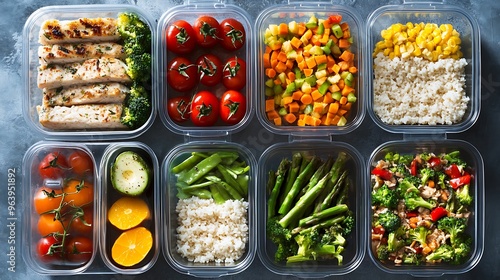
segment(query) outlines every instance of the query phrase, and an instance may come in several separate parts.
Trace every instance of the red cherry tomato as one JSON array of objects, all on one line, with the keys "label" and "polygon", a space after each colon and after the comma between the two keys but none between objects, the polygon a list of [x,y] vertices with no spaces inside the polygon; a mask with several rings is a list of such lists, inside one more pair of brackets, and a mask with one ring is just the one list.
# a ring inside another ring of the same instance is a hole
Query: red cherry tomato
[{"label": "red cherry tomato", "polygon": [[52,210],[57,209],[61,206],[62,196],[62,191],[59,189],[51,189],[46,187],[42,187],[36,190],[34,197],[34,207],[37,213],[40,214],[45,213]]},{"label": "red cherry tomato", "polygon": [[64,174],[68,167],[67,161],[64,155],[59,152],[51,152],[45,156],[39,164],[38,168],[40,176],[45,179],[56,179],[61,178]]},{"label": "red cherry tomato", "polygon": [[210,16],[200,16],[195,22],[193,26],[196,36],[198,44],[203,47],[212,47],[216,45],[220,37],[220,26],[218,21],[214,17]]},{"label": "red cherry tomato", "polygon": [[222,63],[220,59],[216,55],[210,54],[204,54],[197,59],[196,64],[198,65],[200,81],[203,84],[207,86],[214,86],[219,83],[222,79]]},{"label": "red cherry tomato", "polygon": [[185,92],[193,89],[197,85],[198,81],[198,75],[197,66],[188,59],[183,57],[176,57],[168,64],[167,73],[167,82],[173,89],[181,92]]},{"label": "red cherry tomato", "polygon": [[40,239],[37,243],[37,249],[38,257],[42,262],[49,263],[53,264],[61,262],[63,255],[63,248],[60,237],[56,238],[53,234]]},{"label": "red cherry tomato", "polygon": [[243,26],[240,22],[235,19],[231,18],[227,18],[220,22],[221,30],[221,34],[222,38],[221,45],[226,49],[232,51],[240,49],[244,45],[246,38],[246,34],[245,30]]},{"label": "red cherry tomato", "polygon": [[215,124],[218,118],[219,114],[219,106],[220,106],[218,98],[212,93],[208,91],[201,91],[194,95],[191,105],[191,119],[194,124],[198,126],[210,126]]},{"label": "red cherry tomato", "polygon": [[166,39],[167,49],[177,54],[187,54],[193,51],[196,45],[196,34],[192,26],[187,22],[183,20],[179,20],[171,24],[167,29]]},{"label": "red cherry tomato", "polygon": [[223,94],[221,98],[220,113],[221,118],[225,123],[233,125],[236,124],[242,120],[246,112],[246,99],[244,95],[238,91],[232,90],[228,90]]},{"label": "red cherry tomato", "polygon": [[92,207],[88,206],[80,209],[74,213],[69,218],[67,222],[69,229],[70,234],[75,235],[80,235],[91,236],[93,228],[93,212]]},{"label": "red cherry tomato", "polygon": [[87,174],[91,174],[93,170],[93,164],[92,160],[89,155],[85,152],[80,150],[75,151],[69,155],[68,159],[69,167],[74,173],[81,176]]},{"label": "red cherry tomato", "polygon": [[235,90],[241,90],[246,84],[246,64],[244,60],[235,56],[228,59],[224,65],[223,72],[223,77],[222,82],[224,86],[228,89]]},{"label": "red cherry tomato", "polygon": [[168,100],[167,109],[168,114],[171,119],[178,123],[183,122],[189,119],[190,117],[190,105],[191,101],[190,97],[186,96],[178,96],[180,97],[175,97],[171,98]]},{"label": "red cherry tomato", "polygon": [[66,257],[68,261],[74,264],[83,264],[87,262],[91,259],[93,251],[93,243],[91,239],[80,236],[72,237],[67,241],[65,245],[65,249]]}]

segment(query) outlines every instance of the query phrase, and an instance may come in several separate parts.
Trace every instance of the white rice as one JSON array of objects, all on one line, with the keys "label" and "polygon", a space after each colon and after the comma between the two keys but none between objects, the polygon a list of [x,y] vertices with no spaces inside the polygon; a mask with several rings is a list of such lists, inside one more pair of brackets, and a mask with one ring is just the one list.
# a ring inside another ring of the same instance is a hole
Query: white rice
[{"label": "white rice", "polygon": [[180,199],[176,207],[176,212],[178,213],[177,242],[177,252],[182,256],[193,262],[202,263],[214,262],[219,263],[232,263],[242,257],[245,251],[245,247],[248,239],[248,229],[247,216],[248,202],[233,200],[229,200],[222,204],[217,204],[211,199],[201,199],[197,197],[192,197],[188,199]]},{"label": "white rice", "polygon": [[450,58],[446,59],[441,59],[436,62],[432,62],[418,57],[411,57],[402,59],[398,57],[391,59],[380,52],[374,59],[374,74],[373,87],[374,97],[373,110],[383,123],[399,125],[420,124],[435,125],[444,124],[448,125],[460,122],[464,115],[468,105],[469,99],[465,92],[465,67],[467,63],[464,58],[458,60]]}]

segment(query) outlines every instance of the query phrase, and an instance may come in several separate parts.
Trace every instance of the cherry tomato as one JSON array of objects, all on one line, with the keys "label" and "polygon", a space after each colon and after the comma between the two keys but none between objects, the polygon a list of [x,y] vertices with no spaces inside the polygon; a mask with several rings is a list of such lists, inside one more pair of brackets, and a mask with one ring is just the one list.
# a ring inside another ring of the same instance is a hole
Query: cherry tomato
[{"label": "cherry tomato", "polygon": [[243,26],[240,22],[235,19],[231,18],[227,18],[220,22],[222,40],[221,45],[226,49],[232,51],[240,49],[244,44],[246,39],[246,35],[245,30]]},{"label": "cherry tomato", "polygon": [[203,84],[207,86],[214,86],[219,83],[222,79],[222,63],[220,59],[216,56],[212,54],[204,54],[197,59],[196,64],[198,65],[200,81]]},{"label": "cherry tomato", "polygon": [[72,237],[67,241],[65,245],[65,249],[66,257],[68,261],[74,264],[83,264],[87,262],[91,259],[93,251],[93,244],[92,240],[86,237],[76,236],[77,237]]},{"label": "cherry tomato", "polygon": [[241,121],[246,113],[246,99],[244,95],[238,91],[232,90],[228,90],[223,94],[221,98],[220,113],[221,118],[225,123],[233,125]]},{"label": "cherry tomato", "polygon": [[166,39],[167,49],[177,54],[187,54],[193,51],[196,45],[196,34],[192,26],[187,22],[183,20],[176,21],[167,28],[167,32]]},{"label": "cherry tomato", "polygon": [[56,238],[55,236],[50,235],[40,239],[37,243],[37,251],[39,259],[43,262],[48,263],[56,263],[61,261],[63,256],[62,252],[63,252],[62,244],[60,238]]},{"label": "cherry tomato", "polygon": [[37,224],[38,232],[39,232],[41,236],[46,236],[52,233],[56,233],[63,234],[64,232],[64,225],[62,221],[56,218],[56,215],[52,213],[46,213],[48,214],[43,214],[39,216],[38,222]]},{"label": "cherry tomato", "polygon": [[62,177],[68,168],[67,161],[64,155],[59,152],[51,152],[45,156],[39,164],[38,168],[40,176],[45,179],[57,179]]},{"label": "cherry tomato", "polygon": [[92,160],[89,155],[85,152],[80,150],[75,151],[69,155],[68,160],[69,167],[72,171],[78,175],[83,176],[83,175],[92,173],[93,168],[93,164]]},{"label": "cherry tomato", "polygon": [[68,218],[66,222],[69,229],[70,234],[75,235],[82,235],[91,236],[93,228],[93,212],[92,207],[88,206],[79,209],[73,213]]},{"label": "cherry tomato", "polygon": [[193,28],[196,34],[197,42],[200,46],[205,47],[212,47],[216,45],[220,37],[220,26],[218,21],[214,17],[210,16],[201,16],[194,22]]},{"label": "cherry tomato", "polygon": [[190,117],[190,105],[191,101],[190,97],[186,96],[178,96],[180,97],[175,97],[171,98],[168,100],[167,109],[169,117],[176,122],[180,123],[185,121],[189,119]]},{"label": "cherry tomato", "polygon": [[37,213],[40,214],[59,208],[61,204],[62,198],[62,191],[59,189],[51,189],[47,187],[42,187],[37,189],[34,196],[34,206]]},{"label": "cherry tomato", "polygon": [[94,197],[93,186],[92,184],[86,181],[82,180],[83,181],[75,180],[69,180],[66,184],[63,189],[64,193],[66,194],[64,198],[64,202],[71,206],[78,207],[82,207],[88,205],[94,201]]},{"label": "cherry tomato", "polygon": [[182,92],[188,91],[192,89],[197,85],[198,79],[198,75],[197,66],[188,59],[183,57],[176,57],[168,64],[167,77],[168,84],[175,90]]},{"label": "cherry tomato", "polygon": [[219,114],[219,106],[220,106],[218,98],[212,93],[208,91],[201,91],[194,95],[191,105],[191,119],[194,124],[198,126],[210,126],[215,124],[218,118]]},{"label": "cherry tomato", "polygon": [[244,60],[235,56],[228,59],[224,65],[223,72],[223,77],[222,82],[224,86],[228,89],[235,90],[240,90],[245,87],[246,81],[246,64]]}]

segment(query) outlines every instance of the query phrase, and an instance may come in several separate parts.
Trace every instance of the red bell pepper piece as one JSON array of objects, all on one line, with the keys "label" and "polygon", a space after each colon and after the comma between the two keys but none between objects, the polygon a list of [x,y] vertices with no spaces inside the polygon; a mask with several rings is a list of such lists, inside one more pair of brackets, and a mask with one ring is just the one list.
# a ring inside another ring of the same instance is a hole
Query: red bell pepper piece
[{"label": "red bell pepper piece", "polygon": [[435,167],[440,165],[441,163],[441,162],[440,158],[436,157],[432,157],[428,160],[428,164],[429,163],[431,167]]},{"label": "red bell pepper piece", "polygon": [[418,212],[416,211],[410,211],[406,213],[406,218],[416,217],[418,216]]},{"label": "red bell pepper piece", "polygon": [[451,164],[451,165],[445,168],[444,172],[453,179],[462,176],[462,175],[459,170],[457,165],[455,164]]},{"label": "red bell pepper piece", "polygon": [[447,216],[447,210],[444,208],[440,206],[433,209],[430,214],[431,216],[432,221],[435,222],[441,218],[445,216]]},{"label": "red bell pepper piece", "polygon": [[384,227],[383,227],[379,225],[377,226],[372,228],[373,233],[376,234],[382,234],[382,236],[385,232],[385,231]]},{"label": "red bell pepper piece", "polygon": [[470,183],[471,179],[471,175],[470,174],[466,174],[464,175],[450,180],[450,186],[454,189],[456,189],[462,186]]},{"label": "red bell pepper piece", "polygon": [[412,176],[416,176],[417,174],[417,163],[416,159],[413,159],[410,165],[410,173]]},{"label": "red bell pepper piece", "polygon": [[328,19],[329,20],[331,24],[339,24],[342,20],[342,16],[340,15],[330,15]]},{"label": "red bell pepper piece", "polygon": [[392,174],[389,170],[377,167],[372,170],[372,174],[377,176],[383,179],[384,180],[390,180],[392,178]]}]

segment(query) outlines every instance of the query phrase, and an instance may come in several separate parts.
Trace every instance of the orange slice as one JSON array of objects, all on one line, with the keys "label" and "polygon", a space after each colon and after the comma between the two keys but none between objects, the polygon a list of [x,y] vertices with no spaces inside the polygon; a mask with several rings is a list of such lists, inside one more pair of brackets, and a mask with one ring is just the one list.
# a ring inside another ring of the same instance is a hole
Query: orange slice
[{"label": "orange slice", "polygon": [[127,267],[133,266],[137,264],[143,260],[151,249],[153,241],[152,235],[150,231],[144,227],[137,227],[124,232],[118,237],[113,245],[111,253],[112,259],[118,264]]},{"label": "orange slice", "polygon": [[112,225],[116,226],[119,230],[126,230],[137,226],[141,223],[146,219],[150,217],[150,212],[149,208],[147,204],[143,199],[136,197],[122,197],[115,202],[110,208],[108,212],[108,219]]}]

